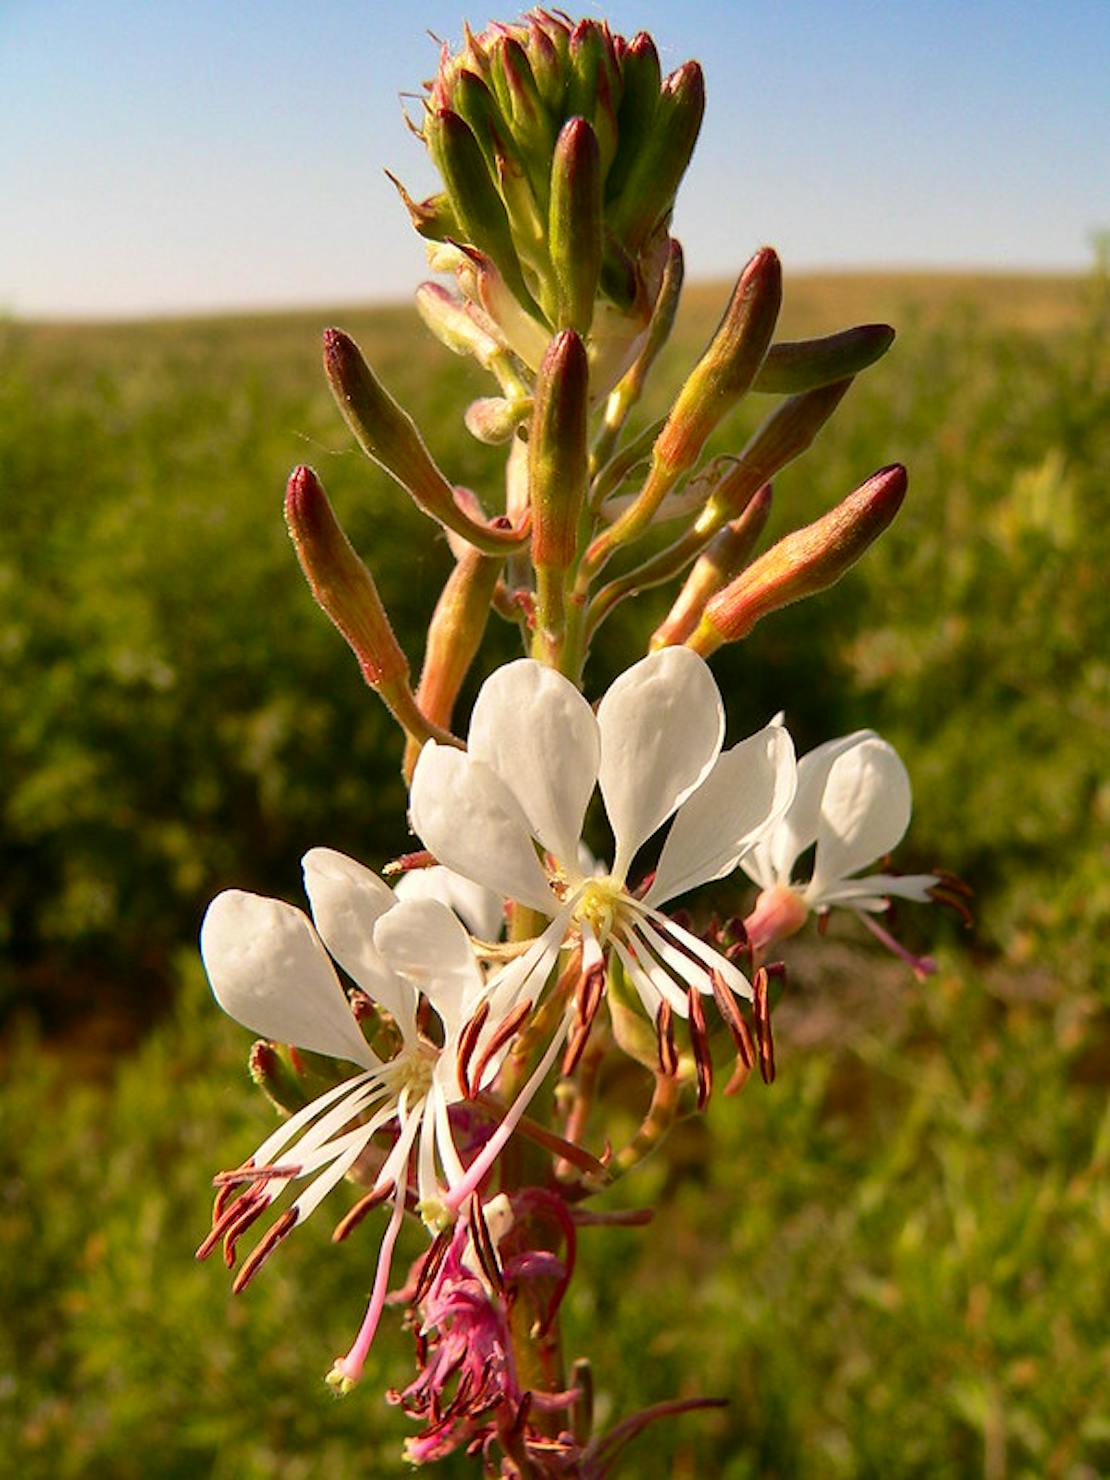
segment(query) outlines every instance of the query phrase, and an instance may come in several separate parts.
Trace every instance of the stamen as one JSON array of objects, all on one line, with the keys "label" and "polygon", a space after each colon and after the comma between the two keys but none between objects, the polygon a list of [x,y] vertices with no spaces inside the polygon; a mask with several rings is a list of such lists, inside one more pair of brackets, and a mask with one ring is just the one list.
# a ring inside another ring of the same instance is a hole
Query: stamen
[{"label": "stamen", "polygon": [[255,1206],[261,1195],[257,1188],[252,1188],[240,1194],[228,1207],[221,1206],[224,1190],[217,1196],[213,1225],[209,1233],[196,1251],[195,1257],[199,1260],[206,1259],[228,1230],[242,1215],[246,1208]]},{"label": "stamen", "polygon": [[239,1217],[231,1221],[225,1232],[223,1240],[223,1251],[225,1267],[230,1269],[234,1266],[236,1257],[236,1244],[244,1232],[260,1217],[270,1204],[272,1199],[265,1190],[261,1190],[255,1193],[246,1193],[240,1202],[242,1206]]},{"label": "stamen", "polygon": [[661,1002],[655,1023],[658,1049],[658,1060],[661,1074],[672,1079],[678,1073],[678,1056],[675,1041],[672,1009],[665,999]]},{"label": "stamen", "polygon": [[700,993],[692,987],[688,991],[690,1039],[695,1062],[697,1081],[697,1103],[699,1111],[704,1110],[711,1095],[713,1069],[703,1008]]},{"label": "stamen", "polygon": [[372,1189],[359,1200],[337,1224],[332,1235],[333,1242],[337,1243],[346,1239],[350,1234],[372,1210],[388,1199],[394,1189],[394,1182],[390,1180],[380,1187]]},{"label": "stamen", "polygon": [[238,1294],[247,1286],[277,1245],[292,1229],[299,1219],[295,1209],[291,1208],[285,1211],[275,1222],[245,1261],[232,1286],[233,1293]]},{"label": "stamen", "polygon": [[949,908],[957,914],[966,928],[970,928],[974,922],[974,916],[966,901],[973,895],[971,889],[953,876],[953,883],[944,878],[941,883],[930,888],[927,892],[932,900],[943,907]]},{"label": "stamen", "polygon": [[460,1034],[457,1051],[457,1072],[459,1084],[465,1099],[472,1099],[477,1091],[469,1076],[469,1065],[489,1013],[490,1004],[487,998],[480,1005],[474,1014],[465,1025]]},{"label": "stamen", "polygon": [[531,1001],[526,999],[515,1008],[493,1032],[480,1057],[473,1078],[473,1086],[481,1087],[485,1072],[489,1064],[503,1046],[511,1040],[517,1030],[530,1014],[532,1005]]},{"label": "stamen", "polygon": [[[761,1076],[767,1085],[773,1083],[775,1076],[775,1061],[768,992],[769,982],[768,967],[759,967],[753,982],[753,1006]],[[780,963],[776,963],[775,970],[784,974],[784,969]]]},{"label": "stamen", "polygon": [[710,975],[716,1005],[733,1039],[739,1062],[747,1071],[754,1067],[756,1060],[756,1049],[748,1026],[730,989],[719,972],[713,970]]},{"label": "stamen", "polygon": [[471,1241],[482,1269],[490,1284],[499,1292],[504,1291],[504,1278],[495,1248],[481,1204],[480,1198],[476,1195],[471,1199],[468,1217]]},{"label": "stamen", "polygon": [[231,1188],[244,1183],[265,1181],[275,1178],[288,1178],[300,1175],[302,1169],[297,1165],[281,1165],[273,1164],[262,1166],[253,1166],[248,1164],[238,1169],[217,1173],[213,1180],[213,1185],[222,1189]]},{"label": "stamen", "polygon": [[600,962],[580,975],[575,992],[578,1023],[572,1033],[561,1067],[562,1076],[568,1077],[573,1073],[579,1062],[589,1037],[592,1025],[604,996],[605,986],[605,966]]},{"label": "stamen", "polygon": [[412,1305],[419,1305],[428,1293],[444,1261],[454,1236],[454,1228],[446,1228],[435,1236],[425,1256],[415,1287],[412,1299]]}]

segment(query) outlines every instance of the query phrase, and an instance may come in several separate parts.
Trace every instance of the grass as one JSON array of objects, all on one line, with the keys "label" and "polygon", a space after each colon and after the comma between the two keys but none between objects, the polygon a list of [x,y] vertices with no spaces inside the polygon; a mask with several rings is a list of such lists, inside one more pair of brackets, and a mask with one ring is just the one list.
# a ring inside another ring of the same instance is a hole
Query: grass
[{"label": "grass", "polygon": [[[670,1204],[651,1231],[587,1235],[568,1317],[567,1349],[594,1357],[601,1409],[615,1415],[673,1394],[724,1393],[732,1405],[642,1441],[636,1467],[643,1475],[1088,1477],[1110,1470],[1110,1353],[1105,1328],[1110,1051],[1107,731],[1109,727],[1106,281],[858,275],[789,280],[783,332],[790,337],[888,316],[902,328],[893,354],[858,383],[809,456],[779,479],[770,538],[816,514],[886,461],[909,464],[912,493],[891,533],[833,593],[770,620],[716,665],[738,735],[784,704],[803,746],[867,722],[898,744],[915,780],[916,812],[901,866],[949,865],[977,887],[973,933],[908,908],[899,925],[914,945],[936,944],[942,970],[921,987],[859,942],[848,924],[797,944],[777,1026],[780,1078],[685,1124],[620,1197]],[[425,524],[351,448],[318,372],[317,331],[332,319],[350,330],[417,416],[451,476],[490,495],[498,459],[461,434],[458,414],[481,380],[426,339],[407,310],[391,309],[121,325],[7,325],[0,374],[0,482],[6,538],[0,561],[0,751],[4,772],[0,1009],[8,1016],[0,1136],[9,1152],[0,1192],[0,1442],[13,1472],[32,1477],[400,1475],[401,1419],[378,1395],[409,1371],[408,1338],[391,1323],[361,1392],[337,1404],[319,1380],[360,1316],[375,1232],[332,1249],[327,1226],[307,1225],[238,1301],[217,1268],[194,1266],[212,1170],[239,1160],[270,1119],[243,1072],[245,1037],[214,1011],[192,952],[202,903],[226,882],[298,898],[297,858],[323,840],[376,864],[406,846],[394,737],[302,586],[280,522],[280,487],[294,461],[313,461],[376,575],[412,662],[448,558]],[[695,286],[659,376],[672,387],[712,326],[725,291]],[[638,650],[657,603],[642,616],[619,614],[589,680],[595,691]],[[632,1116],[645,1088],[633,1072],[611,1086],[616,1116]],[[486,668],[514,653],[507,629],[491,631]],[[746,407],[714,444],[737,447],[753,421]]]}]

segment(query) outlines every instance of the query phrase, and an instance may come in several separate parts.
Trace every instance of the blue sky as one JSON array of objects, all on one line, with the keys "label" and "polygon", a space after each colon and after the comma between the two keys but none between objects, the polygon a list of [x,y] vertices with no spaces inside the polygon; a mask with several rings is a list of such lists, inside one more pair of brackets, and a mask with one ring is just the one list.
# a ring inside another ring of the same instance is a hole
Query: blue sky
[{"label": "blue sky", "polygon": [[[0,72],[7,146],[0,152],[0,310],[27,315],[125,313],[374,300],[406,295],[424,274],[422,251],[381,170],[389,165],[419,194],[433,186],[422,148],[404,129],[398,96],[431,74],[437,53],[427,31],[457,41],[464,14],[481,26],[489,12],[431,0],[395,5],[333,0],[0,0]],[[580,13],[605,14],[619,31],[652,30],[667,68],[694,55],[706,68],[709,102],[702,137],[675,216],[691,276],[725,275],[763,241],[776,244],[789,268],[853,266],[1083,267],[1090,259],[1090,235],[1110,223],[1110,6],[1107,0],[936,0],[801,0],[777,4],[619,0]]]}]

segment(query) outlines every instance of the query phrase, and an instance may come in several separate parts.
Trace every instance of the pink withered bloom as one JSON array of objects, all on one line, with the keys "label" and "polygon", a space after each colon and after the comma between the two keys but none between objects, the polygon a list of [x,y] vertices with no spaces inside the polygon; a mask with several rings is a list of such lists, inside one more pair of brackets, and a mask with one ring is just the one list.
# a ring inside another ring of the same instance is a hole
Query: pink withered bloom
[{"label": "pink withered bloom", "polygon": [[[350,1352],[336,1363],[331,1382],[344,1388],[358,1380],[385,1300],[393,1249],[410,1193],[429,1228],[438,1229],[453,1216],[444,1209],[445,1190],[467,1177],[453,1134],[450,1107],[462,1098],[455,1065],[458,1035],[488,991],[464,927],[448,907],[436,898],[401,900],[371,871],[331,849],[314,849],[304,858],[304,877],[314,919],[290,904],[232,889],[218,896],[208,908],[201,932],[202,953],[214,994],[225,1011],[255,1033],[359,1065],[359,1073],[324,1093],[281,1125],[240,1168],[220,1175],[212,1229],[197,1253],[204,1258],[222,1241],[228,1266],[233,1265],[238,1238],[293,1184],[304,1189],[276,1220],[242,1266],[233,1288],[241,1291],[275,1247],[358,1163],[375,1135],[393,1137],[369,1191],[336,1232],[344,1231],[376,1204],[393,1200],[366,1319]],[[372,1050],[356,1022],[328,952],[396,1025],[401,1046],[385,1061]],[[488,1055],[483,1083],[496,1072],[495,1056]],[[423,1004],[440,1020],[432,1033]]]},{"label": "pink withered bloom", "polygon": [[[892,896],[927,903],[942,879],[937,875],[857,874],[899,844],[909,824],[913,800],[908,772],[893,747],[871,730],[861,730],[823,744],[801,758],[797,767],[797,788],[790,807],[775,826],[741,861],[741,867],[761,888],[755,907],[744,923],[754,952],[758,952],[798,931],[812,910],[824,917],[832,906],[848,908],[890,949],[923,977],[936,969],[930,957],[913,957],[873,916],[889,909]],[[807,882],[793,881],[798,858],[816,844],[811,876]]]}]

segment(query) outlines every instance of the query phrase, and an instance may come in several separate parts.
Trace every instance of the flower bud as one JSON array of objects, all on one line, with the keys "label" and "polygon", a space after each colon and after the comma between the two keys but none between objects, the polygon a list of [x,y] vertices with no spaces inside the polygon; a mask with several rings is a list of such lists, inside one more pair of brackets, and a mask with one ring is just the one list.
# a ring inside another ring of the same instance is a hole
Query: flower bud
[{"label": "flower bud", "polygon": [[[483,555],[472,547],[464,545],[457,555],[456,564],[439,597],[429,626],[423,665],[416,693],[417,704],[430,723],[448,730],[461,686],[479,649],[488,620],[493,593],[502,568],[502,559]],[[411,740],[406,748],[405,771],[410,777],[420,751],[419,741]]]},{"label": "flower bud", "polygon": [[772,504],[772,489],[768,482],[753,495],[743,513],[720,529],[691,569],[683,588],[664,621],[656,630],[650,641],[650,650],[683,643],[696,628],[708,601],[737,575],[750,557],[769,518]]},{"label": "flower bud", "polygon": [[408,662],[397,641],[370,572],[357,555],[335,517],[323,488],[310,467],[298,466],[288,481],[285,505],[286,522],[302,568],[313,595],[352,648],[368,684],[376,689],[408,677]]},{"label": "flower bud", "polygon": [[647,136],[628,170],[619,196],[607,212],[607,222],[616,237],[631,253],[637,253],[658,226],[669,219],[679,183],[687,168],[700,130],[705,104],[704,76],[698,63],[690,60],[670,76],[662,86]]},{"label": "flower bud", "polygon": [[528,444],[530,497],[532,509],[532,556],[535,567],[568,567],[577,548],[578,524],[586,489],[587,465],[588,364],[582,338],[570,328],[553,338],[540,368]]},{"label": "flower bud", "polygon": [[[427,93],[421,134],[445,182],[445,192],[418,204],[401,192],[417,230],[436,243],[453,245],[455,256],[439,264],[456,272],[463,294],[474,297],[478,281],[464,259],[478,252],[498,275],[518,314],[538,323],[544,342],[562,327],[574,327],[586,338],[595,396],[609,390],[633,359],[656,302],[669,239],[667,229],[675,194],[700,126],[705,92],[700,68],[692,61],[661,83],[657,53],[645,34],[627,42],[594,19],[571,23],[561,16],[536,8],[521,21],[465,34],[465,45],[455,56],[445,50]],[[518,337],[486,294],[482,303],[518,354]],[[526,366],[535,371],[540,357],[523,355]]]},{"label": "flower bud", "polygon": [[803,392],[854,376],[881,358],[894,342],[895,332],[891,326],[880,324],[860,325],[823,338],[801,341],[784,341],[771,346],[752,386],[753,391],[764,393],[793,394]]},{"label": "flower bud", "polygon": [[460,115],[446,108],[436,113],[426,126],[426,134],[433,159],[446,184],[448,197],[465,241],[490,257],[517,297],[526,304],[532,300],[523,279],[506,208],[474,135]]},{"label": "flower bud", "polygon": [[251,1079],[266,1095],[273,1105],[281,1112],[291,1115],[306,1105],[309,1099],[304,1083],[300,1080],[276,1046],[268,1040],[260,1039],[253,1044],[248,1059],[248,1068]]},{"label": "flower bud", "polygon": [[893,520],[906,494],[907,478],[904,467],[895,465],[881,470],[827,514],[809,526],[787,535],[707,604],[702,620],[687,644],[704,657],[725,642],[744,638],[762,616],[835,584]]},{"label": "flower bud", "polygon": [[591,327],[602,264],[602,182],[599,150],[595,133],[583,117],[569,119],[559,135],[552,163],[548,243],[557,290],[557,319],[559,328],[572,328],[585,337]]},{"label": "flower bud", "polygon": [[695,463],[710,433],[748,390],[765,356],[781,306],[782,288],[781,264],[774,250],[765,246],[754,255],[740,275],[728,307],[703,356],[683,386],[653,450],[653,460],[670,475],[686,471]]},{"label": "flower bud", "polygon": [[414,423],[375,378],[352,339],[337,329],[328,329],[324,335],[324,366],[332,391],[350,429],[369,458],[391,475],[425,512],[490,555],[519,547],[522,537],[510,530],[489,527],[468,516],[459,506],[453,490],[429,454]]}]

